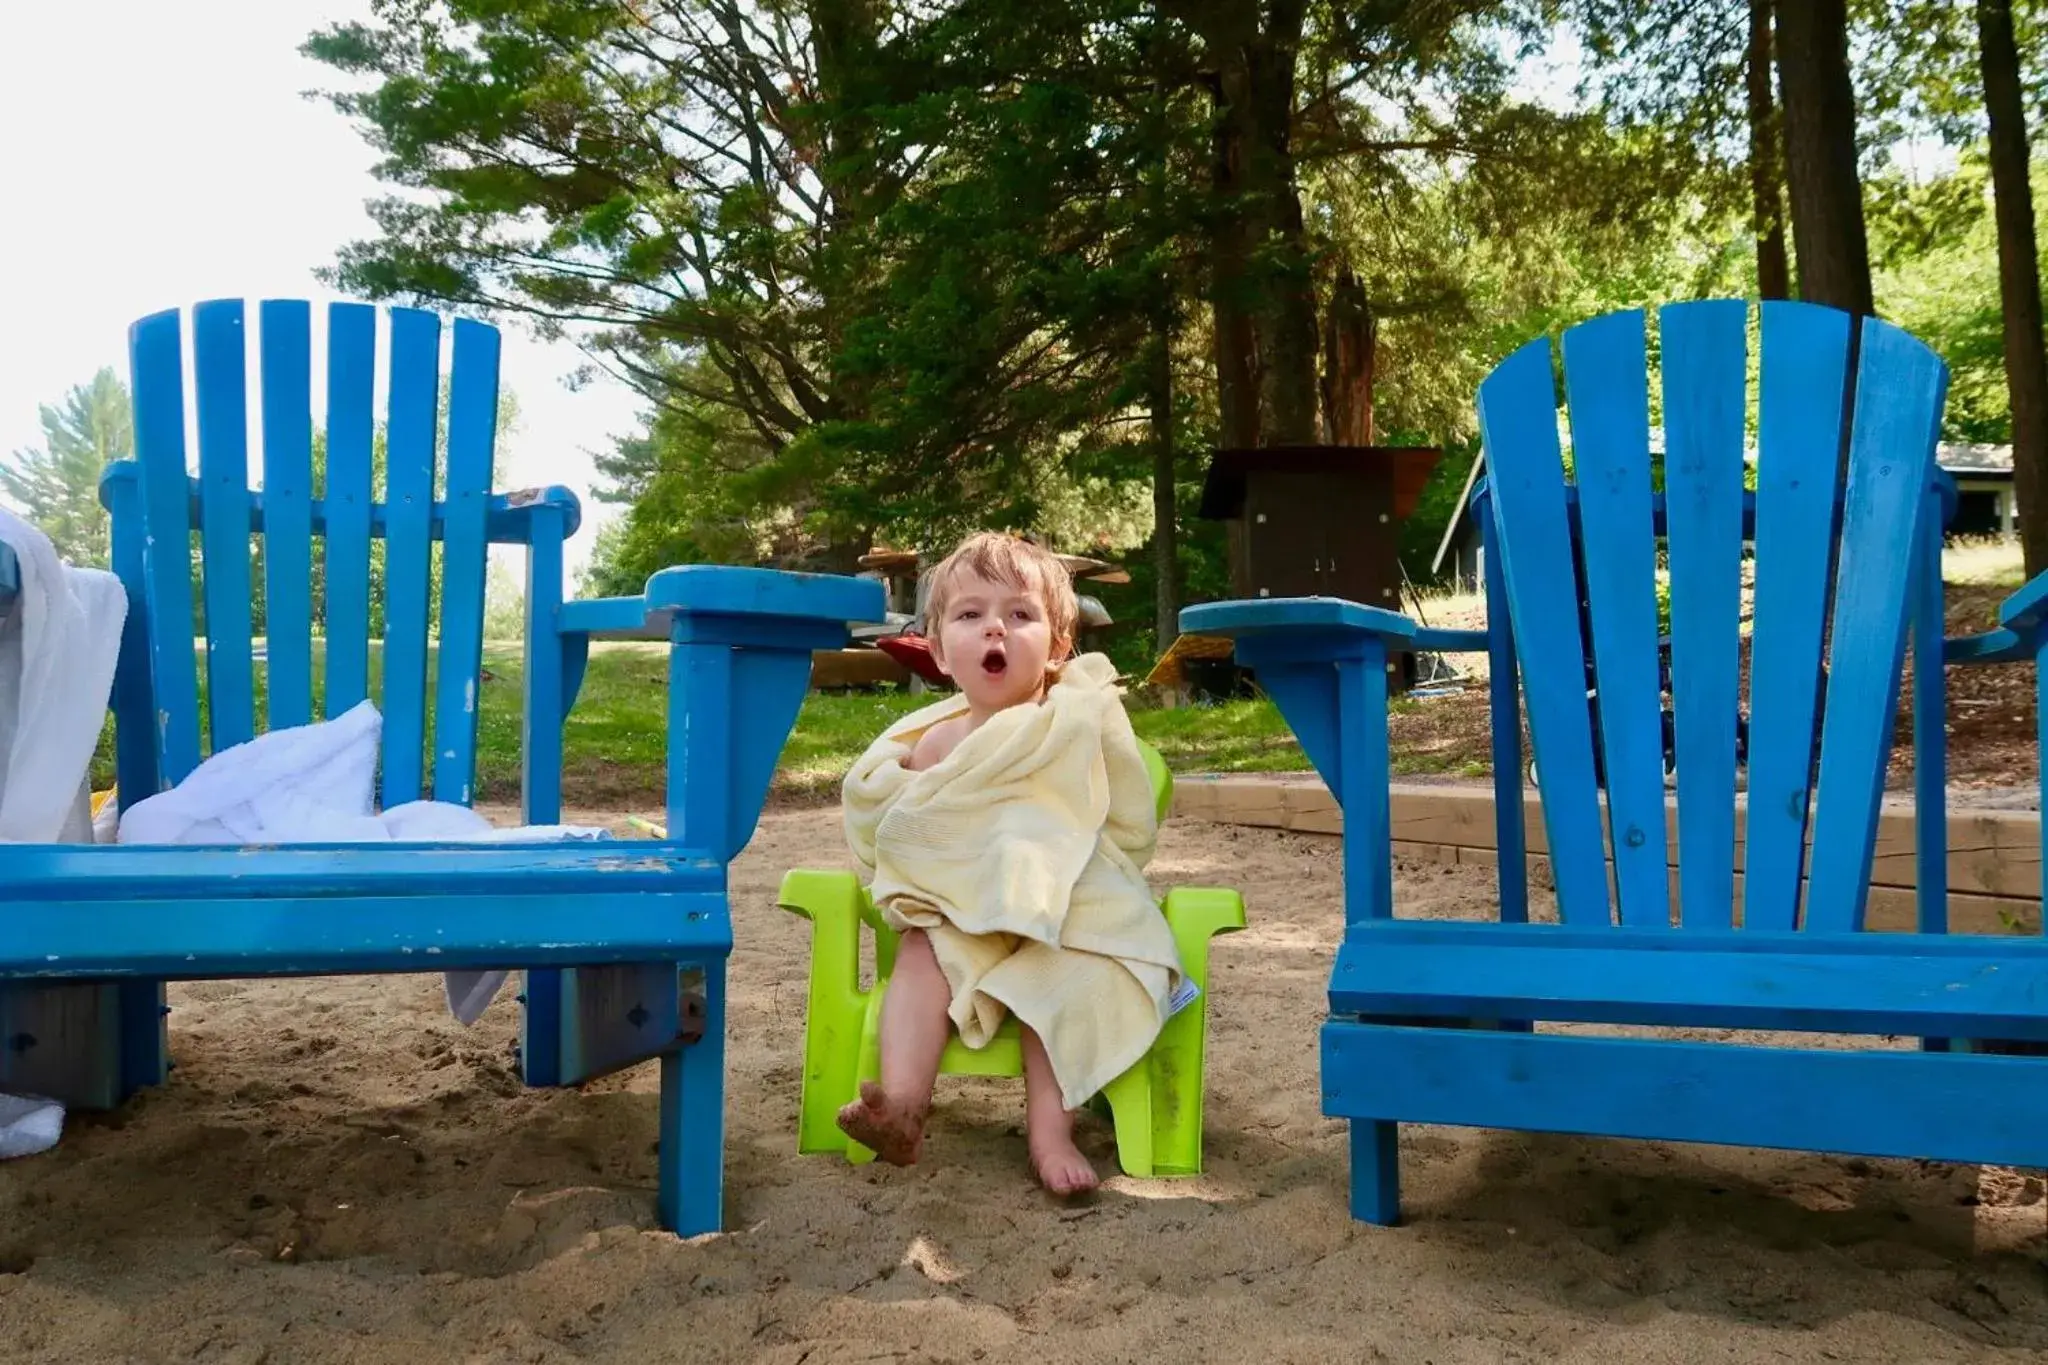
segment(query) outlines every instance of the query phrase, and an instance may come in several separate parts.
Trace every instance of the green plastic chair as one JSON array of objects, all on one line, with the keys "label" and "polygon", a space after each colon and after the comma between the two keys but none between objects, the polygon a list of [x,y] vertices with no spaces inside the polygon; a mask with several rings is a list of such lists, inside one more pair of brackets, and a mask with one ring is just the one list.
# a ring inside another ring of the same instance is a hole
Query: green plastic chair
[{"label": "green plastic chair", "polygon": [[[874,1161],[874,1152],[844,1135],[835,1122],[840,1107],[856,1098],[860,1081],[879,1077],[879,1030],[882,1003],[899,938],[885,925],[857,877],[850,872],[795,870],[785,874],[778,901],[782,908],[812,921],[813,935],[798,1146],[803,1154],[842,1152],[856,1165]],[[1202,992],[1167,1021],[1149,1053],[1090,1102],[1114,1124],[1120,1168],[1135,1178],[1191,1176],[1202,1171],[1203,1067],[1210,939],[1246,927],[1244,904],[1238,891],[1177,887],[1160,906],[1172,929],[1184,971]],[[986,1048],[973,1051],[954,1036],[941,1057],[940,1075],[1022,1076],[1022,1049],[1015,1017],[1006,1020]],[[1171,805],[1172,778],[1157,752],[1140,742],[1163,822]],[[859,983],[861,925],[874,933],[875,984],[864,991]]]}]

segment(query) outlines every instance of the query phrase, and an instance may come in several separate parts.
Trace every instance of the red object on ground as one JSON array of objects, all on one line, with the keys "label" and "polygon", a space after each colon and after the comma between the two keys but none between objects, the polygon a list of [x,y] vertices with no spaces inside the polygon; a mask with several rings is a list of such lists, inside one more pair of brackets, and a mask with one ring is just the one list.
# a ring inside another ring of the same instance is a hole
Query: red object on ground
[{"label": "red object on ground", "polygon": [[876,647],[926,681],[935,685],[947,685],[950,681],[933,659],[929,641],[924,637],[907,631],[896,635],[875,640]]}]

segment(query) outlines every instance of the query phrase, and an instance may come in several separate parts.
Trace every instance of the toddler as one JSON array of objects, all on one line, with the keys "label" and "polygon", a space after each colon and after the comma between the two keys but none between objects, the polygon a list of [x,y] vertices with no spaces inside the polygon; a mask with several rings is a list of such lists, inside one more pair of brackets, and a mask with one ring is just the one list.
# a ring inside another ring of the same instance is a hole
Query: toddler
[{"label": "toddler", "polygon": [[880,1017],[880,1072],[839,1115],[840,1128],[894,1165],[918,1160],[942,1052],[955,1029],[969,1047],[985,1046],[1007,1014],[1018,1015],[1024,1064],[1028,1153],[1039,1182],[1058,1196],[1092,1190],[1098,1177],[1073,1140],[1072,1111],[1147,1052],[1181,975],[1171,936],[1141,876],[1157,833],[1152,788],[1106,659],[1095,654],[1068,661],[1079,612],[1068,573],[1047,550],[1017,537],[982,533],[967,540],[932,572],[925,627],[936,663],[958,685],[958,694],[893,725],[850,771],[844,791],[848,842],[873,879],[874,903],[902,939]]}]

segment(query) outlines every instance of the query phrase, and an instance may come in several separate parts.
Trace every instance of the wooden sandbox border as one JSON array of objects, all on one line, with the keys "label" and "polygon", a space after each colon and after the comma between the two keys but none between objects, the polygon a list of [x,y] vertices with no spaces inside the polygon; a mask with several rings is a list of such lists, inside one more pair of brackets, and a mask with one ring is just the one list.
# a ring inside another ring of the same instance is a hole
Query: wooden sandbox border
[{"label": "wooden sandbox border", "polygon": [[[1948,818],[1950,928],[1958,933],[2041,932],[2041,829],[2038,812],[1966,809],[1951,811]],[[1342,834],[1342,814],[1324,784],[1312,774],[1177,775],[1172,812],[1179,818],[1324,835]],[[1395,857],[1404,861],[1496,867],[1497,861],[1492,786],[1397,782],[1392,787],[1391,818]],[[1916,924],[1913,812],[1887,808],[1880,819],[1867,926],[1878,931],[1911,931]],[[1548,883],[1549,869],[1540,805],[1533,791],[1526,797],[1525,818],[1531,875]],[[1667,802],[1668,840],[1676,895],[1676,807]],[[1740,891],[1744,813],[1738,796],[1736,880]]]}]

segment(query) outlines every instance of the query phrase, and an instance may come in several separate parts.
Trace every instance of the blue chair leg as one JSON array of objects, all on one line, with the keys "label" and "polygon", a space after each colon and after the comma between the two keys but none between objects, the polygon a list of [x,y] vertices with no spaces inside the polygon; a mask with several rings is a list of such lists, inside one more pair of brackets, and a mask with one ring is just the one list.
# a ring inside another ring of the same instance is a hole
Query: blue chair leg
[{"label": "blue chair leg", "polygon": [[1358,1220],[1382,1226],[1395,1226],[1400,1220],[1398,1150],[1398,1124],[1392,1121],[1372,1120],[1354,1120],[1350,1122],[1352,1214]]},{"label": "blue chair leg", "polygon": [[561,1000],[565,971],[557,968],[532,968],[525,973],[523,987],[518,998],[522,1007],[519,1057],[522,1080],[528,1087],[551,1087],[563,1084],[560,1052]]},{"label": "blue chair leg", "polygon": [[167,1004],[164,982],[155,980],[124,982],[120,987],[120,998],[122,1078],[120,1092],[123,1099],[140,1089],[163,1084],[173,1064],[169,1056],[166,1022],[170,1009]]},{"label": "blue chair leg", "polygon": [[722,958],[702,963],[703,1016],[700,1036],[664,1053],[661,1064],[658,1218],[663,1226],[686,1238],[722,1229],[726,964]]}]

